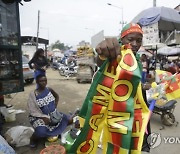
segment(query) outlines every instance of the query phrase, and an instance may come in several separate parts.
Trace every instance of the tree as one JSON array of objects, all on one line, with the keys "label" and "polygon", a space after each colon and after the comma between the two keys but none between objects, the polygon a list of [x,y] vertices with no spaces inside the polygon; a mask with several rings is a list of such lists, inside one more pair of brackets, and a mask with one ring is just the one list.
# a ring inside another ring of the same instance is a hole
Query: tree
[{"label": "tree", "polygon": [[64,45],[64,43],[61,43],[58,39],[56,42],[51,44],[52,51],[54,49],[59,49],[64,51],[70,49],[72,47]]}]

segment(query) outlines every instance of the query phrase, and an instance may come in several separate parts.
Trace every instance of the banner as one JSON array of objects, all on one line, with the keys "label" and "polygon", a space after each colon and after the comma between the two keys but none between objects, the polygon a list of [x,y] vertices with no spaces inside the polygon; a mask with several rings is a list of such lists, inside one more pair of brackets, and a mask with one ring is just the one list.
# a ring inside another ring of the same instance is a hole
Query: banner
[{"label": "banner", "polygon": [[115,60],[110,62],[106,60],[97,73],[87,95],[79,115],[81,117],[80,124],[82,127],[81,132],[73,145],[68,153],[75,154],[73,153],[82,154],[96,154],[96,152],[99,142],[100,135],[102,134],[103,138],[103,154],[127,154],[132,153],[136,154],[141,153],[142,146],[144,134],[147,124],[148,120],[149,110],[146,105],[143,99],[141,85],[140,81],[141,77],[141,71],[139,67],[138,63],[134,55],[130,49],[127,49],[123,47],[121,51],[122,57],[119,61]]}]

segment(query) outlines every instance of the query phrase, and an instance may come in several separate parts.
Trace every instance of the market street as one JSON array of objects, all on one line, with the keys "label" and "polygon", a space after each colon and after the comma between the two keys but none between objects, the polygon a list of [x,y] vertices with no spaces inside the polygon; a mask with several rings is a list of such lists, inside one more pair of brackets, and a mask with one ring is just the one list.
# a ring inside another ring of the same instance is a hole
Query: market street
[{"label": "market street", "polygon": [[[63,77],[59,75],[58,71],[55,71],[49,68],[47,72],[48,84],[48,86],[52,87],[59,95],[60,97],[59,105],[58,106],[59,110],[65,113],[72,112],[77,108],[81,108],[82,105],[87,93],[90,86],[90,84],[88,83],[84,83],[78,84],[75,78],[67,80]],[[180,143],[174,143],[175,141],[174,137],[180,138],[179,132],[180,128],[180,125],[171,127],[165,126],[165,129],[161,130],[160,131],[161,125],[160,115],[153,114],[151,118],[151,126],[152,132],[161,134],[161,144],[151,150],[151,154],[175,154],[179,153],[179,151]],[[36,85],[34,81],[32,85],[26,85],[25,87],[25,91],[20,93],[12,94],[12,100],[6,98],[5,102],[8,104],[13,104],[15,109],[19,109],[26,110],[26,105],[28,96],[30,91],[34,89]],[[6,123],[3,128],[9,128],[13,126],[21,125],[26,126],[30,126],[27,115],[29,114],[27,112],[23,113],[17,114],[15,122]],[[39,154],[39,153],[44,147],[43,143],[39,143],[37,150],[31,150],[28,146],[17,148],[16,149],[17,154],[25,154],[23,153],[30,154]],[[178,112],[178,111],[180,107],[180,101],[178,101],[174,114],[177,121],[180,121],[180,112]],[[99,148],[99,154],[101,153]],[[169,137],[169,141],[168,139],[167,137]],[[166,137],[165,139],[163,138]]]}]

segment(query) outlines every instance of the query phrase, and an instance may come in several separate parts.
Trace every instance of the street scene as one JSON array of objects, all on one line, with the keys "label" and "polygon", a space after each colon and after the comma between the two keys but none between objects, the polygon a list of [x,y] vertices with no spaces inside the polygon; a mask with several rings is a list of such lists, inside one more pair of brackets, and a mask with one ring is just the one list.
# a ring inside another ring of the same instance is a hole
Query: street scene
[{"label": "street scene", "polygon": [[[90,87],[90,83],[78,84],[76,80],[72,78],[68,80],[64,77],[60,77],[58,72],[48,68],[47,73],[48,81],[48,85],[49,87],[53,87],[55,91],[59,94],[60,98],[60,100],[58,106],[59,111],[61,111],[65,113],[73,112],[76,108],[80,108],[82,105],[85,98]],[[160,116],[156,114],[153,114],[151,118],[151,126],[152,130],[150,130],[154,133],[159,133],[161,136],[161,142],[158,146],[151,149],[151,153],[154,154],[159,154],[163,153],[168,154],[174,154],[178,153],[179,147],[179,142],[173,141],[176,139],[171,139],[167,144],[163,138],[164,137],[174,138],[176,137],[180,138],[179,133],[178,133],[180,129],[180,125],[167,126],[166,125],[164,129],[162,129],[162,124]],[[4,128],[5,126],[4,131],[6,131],[10,128],[14,126],[26,126],[30,127],[31,126],[28,120],[27,101],[28,96],[31,90],[32,91],[33,90],[35,86],[35,81],[33,84],[29,85],[25,85],[25,90],[26,91],[10,95],[13,98],[6,98],[5,102],[8,104],[12,104],[14,105],[14,109],[18,110],[20,109],[26,112],[22,113],[16,114],[16,120],[12,122],[5,123]],[[25,153],[30,154],[34,153],[35,154],[39,154],[40,152],[44,147],[44,142],[40,142],[38,145],[37,149],[32,149],[28,146],[18,147],[20,148],[15,148],[17,153],[18,154],[23,154]],[[178,110],[180,101],[179,99],[174,112],[174,113],[176,120],[176,121],[180,121],[180,114]],[[98,150],[98,154],[102,153],[100,147]],[[67,130],[70,129],[69,127]]]},{"label": "street scene", "polygon": [[179,111],[180,105],[180,2],[175,0],[170,4],[168,0],[159,0],[146,1],[140,0],[139,5],[129,0],[119,3],[115,0],[106,1],[102,0],[82,1],[64,0],[51,2],[44,0],[35,1],[31,0],[0,0],[0,126],[0,154],[48,154],[52,153],[65,154],[138,154],[142,153],[161,154],[177,154],[180,146],[180,115]]}]

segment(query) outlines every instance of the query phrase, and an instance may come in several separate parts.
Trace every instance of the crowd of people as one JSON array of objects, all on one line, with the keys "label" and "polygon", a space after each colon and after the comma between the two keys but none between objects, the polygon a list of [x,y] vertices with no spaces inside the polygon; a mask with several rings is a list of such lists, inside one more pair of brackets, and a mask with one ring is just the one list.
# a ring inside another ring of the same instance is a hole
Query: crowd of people
[{"label": "crowd of people", "polygon": [[169,72],[173,74],[178,73],[180,73],[180,64],[179,59],[171,60],[170,57],[165,56],[161,55],[157,55],[155,58],[155,56],[149,57],[145,54],[142,54],[141,56],[141,60],[143,68],[142,73],[142,83],[148,82],[149,80],[150,79],[155,78],[155,70],[158,69],[156,70],[161,70]]}]

